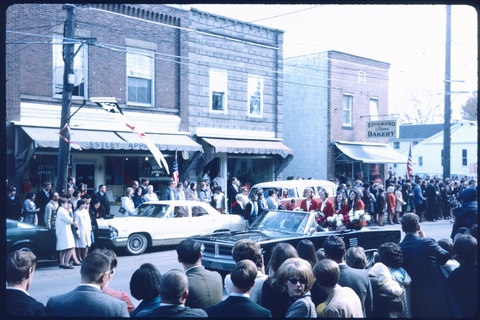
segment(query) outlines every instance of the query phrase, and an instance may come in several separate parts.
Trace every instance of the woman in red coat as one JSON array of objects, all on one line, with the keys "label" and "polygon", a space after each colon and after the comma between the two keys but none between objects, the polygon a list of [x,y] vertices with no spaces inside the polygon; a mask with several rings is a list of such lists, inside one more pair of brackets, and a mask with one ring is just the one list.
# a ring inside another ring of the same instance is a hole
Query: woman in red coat
[{"label": "woman in red coat", "polygon": [[361,210],[365,210],[365,207],[364,202],[360,199],[362,198],[360,190],[354,189],[352,189],[349,195],[348,206],[348,211],[352,210],[354,211]]},{"label": "woman in red coat", "polygon": [[395,213],[396,201],[396,197],[394,193],[395,192],[395,188],[393,186],[389,186],[387,189],[387,198],[386,196],[387,208],[388,218],[390,225],[393,225],[394,224],[392,220]]},{"label": "woman in red coat", "polygon": [[343,192],[339,192],[336,196],[335,201],[333,205],[334,213],[337,214],[342,214],[344,218],[344,225],[348,224],[349,220],[348,213],[348,207],[347,200]]},{"label": "woman in red coat", "polygon": [[313,198],[314,194],[313,190],[309,187],[305,188],[304,191],[303,196],[307,199],[302,200],[300,207],[303,211],[305,211],[309,212],[313,210],[314,211],[318,211],[320,208],[321,204],[322,203],[317,200]]},{"label": "woman in red coat", "polygon": [[333,215],[335,212],[334,206],[333,202],[328,199],[329,195],[327,191],[324,189],[323,188],[320,192],[320,197],[322,200],[321,206],[320,207],[320,211],[326,216],[324,217],[329,217]]}]

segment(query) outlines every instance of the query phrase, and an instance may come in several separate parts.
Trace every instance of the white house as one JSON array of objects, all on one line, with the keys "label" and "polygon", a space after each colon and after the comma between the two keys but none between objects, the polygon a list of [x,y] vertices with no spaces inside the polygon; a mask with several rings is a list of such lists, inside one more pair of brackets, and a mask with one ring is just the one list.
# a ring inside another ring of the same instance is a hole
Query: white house
[{"label": "white house", "polygon": [[[435,124],[431,125],[414,125],[400,126],[400,135],[399,139],[392,139],[388,142],[394,149],[403,154],[408,155],[410,144],[412,145],[412,151],[413,169],[414,175],[418,175],[427,174],[440,176],[443,172],[443,124]],[[477,122],[467,121],[459,123],[451,124],[451,146],[450,171],[452,176],[477,176],[478,154],[478,127]],[[406,164],[391,165],[398,176],[405,176],[406,172]],[[428,137],[424,135],[437,131],[437,132]],[[418,132],[416,136],[411,135],[412,132]]]}]

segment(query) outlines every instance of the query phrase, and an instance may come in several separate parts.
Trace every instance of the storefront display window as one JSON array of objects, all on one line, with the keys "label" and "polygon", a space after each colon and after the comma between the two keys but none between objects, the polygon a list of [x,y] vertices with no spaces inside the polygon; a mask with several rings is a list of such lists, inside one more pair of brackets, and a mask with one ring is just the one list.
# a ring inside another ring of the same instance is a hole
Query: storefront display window
[{"label": "storefront display window", "polygon": [[248,186],[252,186],[257,183],[271,181],[273,176],[272,169],[273,165],[272,163],[272,159],[267,157],[255,158],[238,157],[234,158],[230,156],[227,161],[227,165],[229,176],[236,176],[240,181],[242,185]]},{"label": "storefront display window", "polygon": [[34,155],[30,160],[28,164],[25,168],[21,175],[22,192],[26,192],[30,191],[39,192],[42,186],[42,183],[48,181],[52,183],[52,189],[55,189],[56,178],[57,174],[57,167],[58,155]]},{"label": "storefront display window", "polygon": [[[152,181],[159,180],[167,180],[171,179],[171,175],[167,173],[167,171],[159,166],[153,157],[143,156],[127,156],[129,157],[121,156],[115,157],[105,157],[105,180],[107,185],[121,185],[130,186],[133,180],[138,180],[141,178],[148,178]],[[166,159],[171,169],[173,166],[173,157],[167,157]]]}]

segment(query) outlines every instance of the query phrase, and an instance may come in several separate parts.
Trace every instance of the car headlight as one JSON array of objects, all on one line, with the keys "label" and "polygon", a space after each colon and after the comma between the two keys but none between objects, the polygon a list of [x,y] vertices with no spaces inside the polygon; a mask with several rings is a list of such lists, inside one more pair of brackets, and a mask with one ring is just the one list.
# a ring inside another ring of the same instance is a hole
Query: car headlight
[{"label": "car headlight", "polygon": [[110,236],[110,238],[113,238],[118,236],[118,230],[115,228],[111,226],[109,226]]}]

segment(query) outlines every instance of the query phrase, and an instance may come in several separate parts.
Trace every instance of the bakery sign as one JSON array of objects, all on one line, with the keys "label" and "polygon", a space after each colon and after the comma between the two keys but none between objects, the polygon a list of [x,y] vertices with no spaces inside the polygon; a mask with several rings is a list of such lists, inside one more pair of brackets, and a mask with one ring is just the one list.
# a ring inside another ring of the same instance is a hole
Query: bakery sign
[{"label": "bakery sign", "polygon": [[373,121],[367,121],[367,138],[398,138],[399,132],[398,124],[397,120],[377,120]]}]

